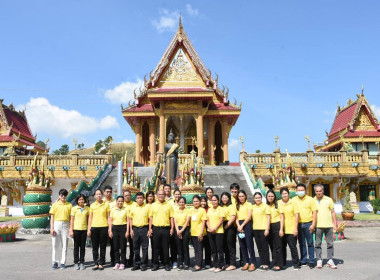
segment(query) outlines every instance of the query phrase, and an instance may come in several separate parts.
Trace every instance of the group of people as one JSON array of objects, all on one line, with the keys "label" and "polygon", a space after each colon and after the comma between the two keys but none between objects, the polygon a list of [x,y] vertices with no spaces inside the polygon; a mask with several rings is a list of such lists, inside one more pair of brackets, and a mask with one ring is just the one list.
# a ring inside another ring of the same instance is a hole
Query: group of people
[{"label": "group of people", "polygon": [[[218,197],[211,188],[207,188],[204,196],[194,195],[191,208],[186,205],[186,198],[182,196],[180,190],[171,191],[171,185],[164,185],[156,194],[151,191],[145,194],[138,192],[133,202],[131,191],[125,190],[122,195],[113,200],[111,186],[105,186],[104,195],[99,188],[94,194],[95,202],[86,207],[87,198],[81,194],[76,199],[76,207],[66,201],[67,190],[63,189],[59,191],[59,200],[54,203],[50,211],[51,217],[51,231],[53,247],[52,260],[54,269],[66,267],[67,239],[70,235],[74,240],[74,270],[84,269],[85,249],[87,237],[91,237],[94,266],[92,270],[104,270],[107,243],[110,243],[111,266],[116,270],[122,270],[129,266],[133,270],[147,271],[148,267],[148,251],[150,242],[152,258],[150,269],[156,272],[162,265],[167,272],[174,268],[181,270],[190,270],[189,244],[194,247],[195,263],[191,270],[195,272],[205,268],[212,272],[231,271],[236,269],[236,237],[239,241],[241,270],[251,272],[255,270],[267,271],[270,267],[270,253],[272,260],[272,270],[279,271],[286,268],[287,246],[289,246],[293,267],[296,271],[302,266],[323,268],[321,244],[324,234],[327,246],[327,267],[337,268],[333,260],[333,242],[337,224],[333,200],[324,195],[324,185],[314,185],[315,198],[306,195],[306,186],[301,183],[297,185],[297,196],[291,199],[289,189],[285,187],[280,189],[281,199],[277,200],[275,192],[271,189],[266,192],[265,201],[260,191],[254,194],[252,203],[248,201],[246,192],[240,189],[239,184],[233,183],[230,187],[230,193],[224,192]],[[260,265],[256,264],[254,242],[259,255]],[[127,242],[129,246],[129,258],[126,254]],[[60,261],[58,257],[58,250],[62,252]],[[297,249],[297,239],[299,244],[300,256]],[[316,240],[314,245],[313,232]]]}]

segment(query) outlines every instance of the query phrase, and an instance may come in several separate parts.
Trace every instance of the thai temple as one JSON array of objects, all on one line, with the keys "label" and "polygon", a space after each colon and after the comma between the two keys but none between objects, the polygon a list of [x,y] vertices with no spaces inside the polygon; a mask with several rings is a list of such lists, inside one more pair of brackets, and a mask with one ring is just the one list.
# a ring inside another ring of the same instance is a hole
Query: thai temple
[{"label": "thai temple", "polygon": [[[155,183],[161,172],[161,163],[169,132],[174,134],[175,142],[179,147],[179,176],[185,177],[184,166],[196,166],[196,170],[190,169],[191,176],[202,175],[194,180],[204,187],[213,187],[218,194],[224,191],[229,191],[229,185],[235,181],[249,194],[248,198],[252,200],[253,193],[257,191],[265,193],[268,187],[278,191],[281,186],[288,186],[292,191],[298,182],[306,183],[308,195],[314,195],[313,186],[318,183],[323,184],[325,188],[325,194],[333,198],[338,214],[342,209],[342,197],[349,192],[351,204],[355,212],[370,212],[372,208],[369,201],[380,196],[380,152],[380,125],[365,96],[363,91],[357,95],[357,100],[349,100],[344,107],[338,107],[331,130],[327,132],[325,143],[314,145],[309,143],[308,151],[282,151],[277,148],[271,153],[257,153],[241,150],[239,163],[231,164],[229,160],[228,141],[230,132],[240,116],[243,104],[229,101],[229,87],[218,85],[219,75],[213,76],[210,70],[205,66],[189,39],[180,20],[177,31],[155,69],[144,78],[144,86],[135,90],[134,99],[126,106],[121,105],[121,113],[136,136],[135,158],[125,155],[123,169],[124,183],[144,191]],[[12,105],[5,106],[0,99],[0,185],[3,195],[8,195],[8,206],[14,215],[22,214],[22,207],[33,207],[23,200],[31,181],[35,184],[28,190],[33,193],[44,188],[51,188],[51,196],[53,200],[57,198],[58,190],[63,187],[69,188],[71,200],[82,191],[89,196],[98,188],[102,188],[107,184],[114,186],[118,184],[116,163],[112,154],[100,155],[79,155],[74,152],[66,156],[46,154],[44,149],[36,144],[24,112],[17,112]],[[34,179],[40,177],[44,180]],[[272,139],[277,143],[278,139]]]}]

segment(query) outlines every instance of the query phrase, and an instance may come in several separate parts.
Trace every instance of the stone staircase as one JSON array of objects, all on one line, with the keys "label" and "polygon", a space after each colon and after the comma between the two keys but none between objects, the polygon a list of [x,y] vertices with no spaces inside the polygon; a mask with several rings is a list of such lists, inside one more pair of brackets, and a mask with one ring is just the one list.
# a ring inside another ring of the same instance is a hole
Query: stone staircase
[{"label": "stone staircase", "polygon": [[[215,194],[219,195],[223,192],[229,192],[230,185],[233,183],[238,183],[241,189],[246,191],[249,201],[252,202],[252,194],[245,179],[242,171],[240,166],[206,166],[203,170],[204,172],[205,188],[210,187],[214,189]],[[103,183],[100,188],[104,191],[104,187],[108,185],[112,186],[115,191],[117,188],[117,168],[114,168],[111,173]],[[143,186],[146,178],[151,178],[154,171],[154,167],[138,167],[138,175],[140,178]]]}]

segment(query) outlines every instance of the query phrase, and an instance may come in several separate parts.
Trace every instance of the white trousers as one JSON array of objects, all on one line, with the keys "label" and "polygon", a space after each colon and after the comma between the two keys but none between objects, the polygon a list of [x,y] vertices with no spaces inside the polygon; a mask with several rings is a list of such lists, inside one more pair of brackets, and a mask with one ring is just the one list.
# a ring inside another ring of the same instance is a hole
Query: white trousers
[{"label": "white trousers", "polygon": [[61,250],[61,258],[60,262],[61,264],[65,264],[66,260],[67,250],[67,242],[69,234],[69,229],[70,223],[67,221],[54,221],[54,229],[56,233],[56,235],[52,237],[52,262],[55,263],[59,263],[58,255],[60,250]]}]

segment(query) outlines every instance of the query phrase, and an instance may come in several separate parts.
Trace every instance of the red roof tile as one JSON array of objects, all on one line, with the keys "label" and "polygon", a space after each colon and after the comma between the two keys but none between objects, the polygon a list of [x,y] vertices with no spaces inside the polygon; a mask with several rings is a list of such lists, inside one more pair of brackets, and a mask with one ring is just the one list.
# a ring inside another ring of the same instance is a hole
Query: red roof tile
[{"label": "red roof tile", "polygon": [[352,131],[354,132],[348,131],[345,135],[345,137],[360,137],[362,134],[365,137],[380,137],[380,132],[375,130],[371,130],[367,131]]},{"label": "red roof tile", "polygon": [[210,104],[208,109],[211,110],[238,110],[238,109],[230,105],[226,105],[223,103],[212,103]]},{"label": "red roof tile", "polygon": [[26,118],[25,118],[19,113],[10,109],[9,108],[4,106],[3,108],[4,110],[5,115],[7,119],[8,124],[11,126],[13,122],[12,131],[13,131],[18,134],[20,132],[21,135],[30,139],[36,140],[35,139],[27,122]]},{"label": "red roof tile", "polygon": [[208,89],[201,87],[185,87],[181,88],[177,87],[173,88],[168,88],[164,87],[162,88],[158,88],[151,91],[152,92],[156,93],[169,92],[212,92],[213,90]]},{"label": "red roof tile", "polygon": [[349,107],[340,112],[339,113],[336,117],[332,126],[332,128],[329,134],[329,136],[330,136],[346,128],[351,121],[352,121],[357,105],[357,103],[354,103]]},{"label": "red roof tile", "polygon": [[7,135],[0,135],[0,142],[11,142],[15,139],[11,136]]},{"label": "red roof tile", "polygon": [[125,109],[124,112],[153,112],[153,106],[150,104],[142,104],[142,105],[129,108],[130,109]]},{"label": "red roof tile", "polygon": [[41,151],[45,151],[45,149],[34,143],[21,138],[20,137],[19,141],[29,146],[35,146],[33,147]]}]

